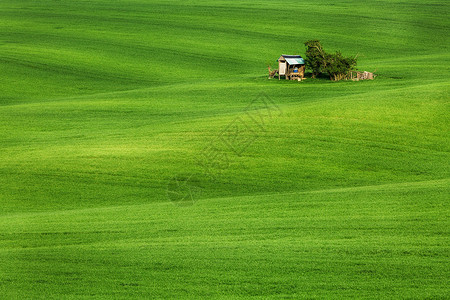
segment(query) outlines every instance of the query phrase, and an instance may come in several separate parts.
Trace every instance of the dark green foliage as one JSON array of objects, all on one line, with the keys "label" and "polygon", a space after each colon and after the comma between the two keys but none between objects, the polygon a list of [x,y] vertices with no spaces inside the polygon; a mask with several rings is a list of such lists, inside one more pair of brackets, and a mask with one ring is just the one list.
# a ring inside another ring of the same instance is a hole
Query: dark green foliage
[{"label": "dark green foliage", "polygon": [[325,53],[319,40],[310,40],[304,43],[307,49],[306,51],[306,55],[305,59],[306,67],[310,69],[312,72],[312,77],[314,78],[322,72],[324,59],[325,59]]},{"label": "dark green foliage", "polygon": [[322,69],[324,73],[325,72],[329,74],[331,80],[337,81],[340,80],[347,79],[350,71],[352,71],[355,67],[357,62],[356,58],[350,57],[344,57],[340,51],[335,52],[337,53],[330,54],[326,53],[325,58],[323,64],[324,65]]},{"label": "dark green foliage", "polygon": [[356,67],[357,61],[356,57],[344,57],[340,51],[338,51],[335,53],[327,53],[323,48],[319,40],[310,40],[305,42],[306,50],[306,55],[305,62],[307,67],[311,70],[313,79],[317,76],[322,73],[328,73],[330,79],[336,81],[348,78],[348,74]]}]

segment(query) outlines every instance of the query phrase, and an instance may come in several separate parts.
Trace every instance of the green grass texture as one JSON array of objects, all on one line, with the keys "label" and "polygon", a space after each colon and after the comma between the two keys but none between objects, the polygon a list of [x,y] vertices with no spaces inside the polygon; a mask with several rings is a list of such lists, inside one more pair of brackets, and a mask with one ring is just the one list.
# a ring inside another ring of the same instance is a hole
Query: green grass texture
[{"label": "green grass texture", "polygon": [[[444,299],[450,295],[450,229],[449,51],[450,5],[447,1],[369,1],[339,0],[333,1],[129,0],[0,1],[0,299],[122,299],[137,298],[170,299],[199,298],[417,299]],[[358,56],[358,70],[376,72],[376,80],[331,82],[324,77],[297,82],[267,78],[267,65],[277,66],[276,59],[282,54],[304,54],[304,41],[318,38],[326,50]]]}]

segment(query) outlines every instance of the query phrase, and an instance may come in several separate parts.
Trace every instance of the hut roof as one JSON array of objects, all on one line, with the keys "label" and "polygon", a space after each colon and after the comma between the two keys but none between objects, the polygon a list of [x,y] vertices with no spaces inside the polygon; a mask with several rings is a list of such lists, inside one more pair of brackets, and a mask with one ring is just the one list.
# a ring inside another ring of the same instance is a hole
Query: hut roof
[{"label": "hut roof", "polygon": [[283,57],[289,65],[305,64],[304,59],[299,55],[287,55],[283,54],[283,56],[282,54],[278,60],[280,60],[281,57]]}]

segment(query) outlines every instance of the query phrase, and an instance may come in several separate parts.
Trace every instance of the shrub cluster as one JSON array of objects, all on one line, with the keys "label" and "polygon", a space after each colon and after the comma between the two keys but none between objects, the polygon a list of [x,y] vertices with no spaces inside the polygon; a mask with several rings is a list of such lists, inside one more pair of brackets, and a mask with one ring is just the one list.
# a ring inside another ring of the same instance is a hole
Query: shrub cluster
[{"label": "shrub cluster", "polygon": [[346,79],[348,79],[352,70],[356,67],[357,61],[356,57],[344,57],[340,51],[333,53],[328,53],[324,51],[320,41],[316,40],[312,40],[305,42],[306,50],[305,61],[307,68],[311,70],[313,79],[314,78],[322,73],[327,73],[330,77],[331,80],[336,81]]}]

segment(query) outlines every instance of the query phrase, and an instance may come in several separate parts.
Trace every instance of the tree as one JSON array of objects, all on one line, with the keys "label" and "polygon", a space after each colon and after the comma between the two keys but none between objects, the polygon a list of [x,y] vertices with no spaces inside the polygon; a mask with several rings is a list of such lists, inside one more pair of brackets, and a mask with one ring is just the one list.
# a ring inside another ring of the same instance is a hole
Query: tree
[{"label": "tree", "polygon": [[311,40],[306,42],[305,41],[306,51],[306,55],[305,62],[307,67],[311,70],[313,78],[322,73],[328,73],[330,79],[336,81],[340,80],[347,79],[350,72],[356,67],[357,61],[356,57],[344,57],[340,51],[334,53],[326,53],[321,46],[320,41],[316,40]]},{"label": "tree", "polygon": [[325,57],[325,53],[319,40],[310,40],[304,43],[307,49],[306,50],[305,61],[306,67],[310,69],[312,72],[312,78],[314,78],[321,73],[322,73],[323,63]]},{"label": "tree", "polygon": [[349,74],[355,67],[357,62],[356,58],[348,57],[344,57],[340,51],[335,52],[337,53],[331,54],[325,53],[325,58],[323,62],[323,66],[322,71],[328,73],[330,77],[330,79],[336,81],[340,80],[347,79]]}]

